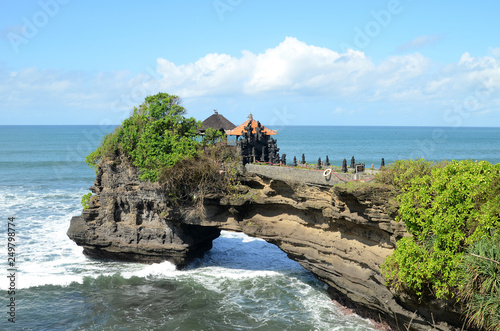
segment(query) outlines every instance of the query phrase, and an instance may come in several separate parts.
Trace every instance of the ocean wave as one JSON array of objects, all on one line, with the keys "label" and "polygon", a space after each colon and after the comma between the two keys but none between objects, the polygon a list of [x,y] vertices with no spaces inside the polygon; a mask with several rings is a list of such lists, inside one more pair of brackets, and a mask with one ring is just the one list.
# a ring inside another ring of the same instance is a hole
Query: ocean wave
[{"label": "ocean wave", "polygon": [[43,221],[32,221],[21,240],[24,241],[19,250],[19,273],[23,276],[17,287],[24,288],[46,285],[57,285],[66,286],[74,282],[82,283],[85,277],[109,276],[120,273],[124,278],[185,279],[190,278],[198,281],[215,290],[220,283],[220,279],[236,280],[255,279],[262,277],[273,277],[285,274],[290,276],[309,274],[299,264],[287,258],[285,254],[275,246],[271,245],[260,239],[252,238],[240,233],[234,233],[223,231],[221,237],[215,240],[213,249],[203,257],[195,260],[185,270],[177,270],[175,266],[169,262],[150,264],[131,263],[90,259],[84,256],[81,249],[66,236],[69,215],[64,217],[51,216]]}]

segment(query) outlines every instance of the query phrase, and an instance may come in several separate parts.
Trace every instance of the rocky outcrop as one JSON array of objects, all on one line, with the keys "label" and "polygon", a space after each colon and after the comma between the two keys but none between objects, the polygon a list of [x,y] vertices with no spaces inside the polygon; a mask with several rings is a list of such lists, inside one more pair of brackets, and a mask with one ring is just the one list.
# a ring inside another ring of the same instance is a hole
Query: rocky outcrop
[{"label": "rocky outcrop", "polygon": [[94,185],[91,189],[96,195],[91,199],[90,208],[72,219],[68,236],[84,248],[84,252],[89,256],[151,262],[169,260],[181,267],[193,258],[210,249],[212,241],[218,236],[221,230],[240,231],[254,237],[258,237],[276,245],[327,284],[333,297],[357,310],[361,314],[368,313],[376,320],[388,321],[394,328],[426,330],[430,329],[443,330],[453,329],[445,321],[454,324],[460,323],[458,314],[441,302],[423,303],[414,301],[411,297],[400,297],[385,286],[380,267],[384,260],[394,249],[397,240],[406,234],[404,225],[395,221],[391,215],[394,211],[393,197],[389,188],[372,183],[346,184],[329,187],[276,179],[249,174],[243,177],[236,193],[229,195],[210,195],[204,198],[205,217],[200,217],[186,209],[174,208],[159,185],[138,181],[136,170],[125,163],[106,163],[101,166]]},{"label": "rocky outcrop", "polygon": [[388,322],[393,329],[397,329],[436,330],[446,330],[455,329],[447,323],[460,323],[460,317],[451,307],[440,301],[428,302],[418,302],[412,297],[398,295],[386,287],[380,268],[386,257],[391,254],[398,239],[408,234],[403,224],[396,222],[391,215],[395,212],[394,196],[388,187],[371,183],[350,183],[329,187],[309,185],[272,179],[260,176],[247,176],[238,195],[207,201],[207,218],[203,220],[184,220],[190,224],[196,224],[243,232],[250,236],[262,238],[278,246],[292,259],[298,262],[327,284],[332,297],[355,310],[362,315]]},{"label": "rocky outcrop", "polygon": [[81,216],[76,216],[72,218],[67,235],[84,249],[84,254],[93,257],[145,262],[149,263],[167,260],[181,267],[188,263],[192,259],[211,249],[213,240],[220,236],[220,229],[213,227],[205,227],[183,223],[181,218],[173,211],[160,186],[156,183],[143,182],[139,181],[137,170],[126,163],[121,163],[117,165],[113,162],[102,163],[97,174],[95,183],[90,189],[95,195],[90,199],[89,208],[83,211]]}]

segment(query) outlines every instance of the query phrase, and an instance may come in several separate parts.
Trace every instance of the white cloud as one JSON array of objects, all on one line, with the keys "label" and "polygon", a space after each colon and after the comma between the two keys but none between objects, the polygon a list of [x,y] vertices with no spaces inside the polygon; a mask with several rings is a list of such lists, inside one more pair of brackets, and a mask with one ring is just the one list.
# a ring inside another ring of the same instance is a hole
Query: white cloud
[{"label": "white cloud", "polygon": [[393,100],[405,100],[409,98],[414,100],[422,95],[420,83],[427,76],[432,64],[430,60],[417,53],[403,56],[394,56],[390,57],[375,68],[371,74],[365,78],[369,83],[371,89],[375,91],[369,99],[376,100],[382,99]]},{"label": "white cloud", "polygon": [[287,92],[321,90],[331,92],[333,85],[338,85],[344,80],[356,81],[357,72],[363,70],[372,70],[373,64],[360,52],[349,50],[344,55],[326,48],[308,45],[293,38],[289,37],[274,49],[268,49],[265,53],[257,55],[254,69],[244,87],[245,92],[251,94],[262,92],[278,91]]},{"label": "white cloud", "polygon": [[[424,97],[426,88],[421,81],[427,78],[432,67],[432,61],[418,53],[391,57],[377,65],[362,52],[349,49],[343,54],[323,47],[312,46],[288,36],[284,41],[277,46],[259,54],[243,51],[241,57],[234,57],[223,54],[209,54],[195,62],[178,66],[165,59],[158,59],[157,71],[161,75],[160,84],[163,90],[180,95],[186,98],[203,96],[238,95],[287,95],[324,96],[339,98],[349,101],[404,100]],[[433,89],[437,85],[427,82]]]},{"label": "white cloud", "polygon": [[157,59],[158,65],[157,71],[163,76],[162,86],[186,97],[206,95],[212,95],[241,93],[251,95],[276,92],[281,93],[322,92],[333,93],[352,90],[353,86],[360,78],[360,74],[374,69],[374,64],[361,52],[350,50],[343,54],[325,48],[308,45],[291,37],[287,37],[281,44],[260,54],[254,54],[248,51],[243,51],[240,58],[217,54],[209,54],[194,63],[177,66],[165,59]]},{"label": "white cloud", "polygon": [[497,61],[494,57],[490,56],[486,56],[481,58],[473,57],[467,52],[465,52],[461,57],[459,62],[458,65],[462,66],[465,68],[474,70],[475,69],[489,69],[498,67],[498,65]]},{"label": "white cloud", "polygon": [[24,108],[37,109],[57,108],[62,109],[85,109],[108,110],[115,107],[121,92],[128,91],[139,83],[140,76],[134,77],[129,73],[125,72],[91,73],[79,72],[69,72],[54,70],[42,70],[35,68],[25,68],[19,71],[11,72],[0,70],[0,97],[3,109],[12,110]]},{"label": "white cloud", "polygon": [[175,91],[175,93],[184,97],[194,97],[208,95],[218,95],[238,92],[238,87],[241,87],[241,80],[247,77],[254,61],[253,59],[254,55],[248,52],[243,52],[243,56],[239,59],[230,56],[225,54],[209,54],[194,63],[177,66],[168,60],[159,58],[157,61],[157,71],[162,77],[160,84],[161,88],[166,91]]},{"label": "white cloud", "polygon": [[500,59],[491,55],[480,57],[473,57],[467,51],[461,57],[458,63],[445,66],[435,73],[427,85],[429,93],[446,97],[464,98],[467,94],[475,95],[484,102],[493,101],[497,98],[500,87]]},{"label": "white cloud", "polygon": [[[442,108],[443,102],[471,104],[479,111],[492,108],[494,112],[499,110],[500,68],[500,49],[490,49],[487,56],[477,57],[465,52],[456,63],[440,65],[418,53],[392,56],[377,65],[362,52],[348,49],[343,54],[326,48],[309,45],[289,36],[282,43],[259,54],[244,50],[239,57],[223,54],[211,53],[192,63],[177,65],[166,59],[158,59],[156,72],[133,75],[129,72],[104,72],[100,73],[72,72],[27,68],[14,72],[0,71],[0,95],[5,109],[20,108],[30,109],[56,107],[69,109],[128,110],[142,102],[145,96],[162,91],[178,95],[185,99],[199,99],[207,97],[264,97],[286,99],[290,96],[311,97],[343,104],[347,102],[393,102],[395,110],[403,103],[417,109],[424,103],[433,103]],[[333,112],[346,113],[341,107]],[[477,98],[471,103],[471,97]]]}]

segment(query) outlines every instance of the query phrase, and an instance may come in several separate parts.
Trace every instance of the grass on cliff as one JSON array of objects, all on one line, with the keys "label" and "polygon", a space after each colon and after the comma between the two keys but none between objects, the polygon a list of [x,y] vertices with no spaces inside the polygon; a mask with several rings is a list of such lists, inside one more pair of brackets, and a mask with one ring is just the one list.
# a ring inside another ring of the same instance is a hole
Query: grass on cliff
[{"label": "grass on cliff", "polygon": [[477,242],[468,249],[461,267],[461,273],[462,277],[460,287],[461,300],[465,303],[465,312],[468,319],[468,326],[472,325],[478,328],[489,330],[500,330],[500,235],[495,238],[486,238]]},{"label": "grass on cliff", "polygon": [[[497,230],[500,225],[500,164],[494,165],[484,161],[474,162],[470,160],[435,163],[423,160],[399,161],[387,167],[376,179],[381,182],[392,185],[397,193],[399,206],[397,220],[404,222],[408,231],[413,236],[402,238],[398,243],[393,255],[389,256],[382,267],[387,283],[397,290],[413,294],[422,300],[431,298],[460,300],[467,306],[466,315],[475,326],[481,326],[480,320],[500,320],[500,311],[489,309],[492,304],[498,304],[500,300],[499,294],[492,300],[488,299],[478,285],[464,286],[472,279],[482,278],[477,268],[472,267],[469,251],[485,239],[497,250],[499,245]],[[500,269],[496,268],[487,275],[496,279],[500,278]],[[499,263],[498,254],[489,258]],[[480,259],[487,258],[479,252]],[[482,318],[472,318],[479,313]],[[476,299],[471,307],[472,298]]]},{"label": "grass on cliff", "polygon": [[159,182],[165,187],[170,198],[174,201],[199,201],[207,191],[218,192],[229,187],[233,173],[237,168],[237,157],[234,148],[226,145],[224,134],[216,130],[208,129],[201,139],[196,130],[201,127],[201,122],[185,116],[186,110],[181,106],[179,97],[165,93],[159,93],[155,95],[146,97],[144,102],[134,109],[130,117],[124,120],[120,126],[112,133],[105,136],[100,146],[86,157],[85,162],[97,171],[100,163],[104,161],[127,162],[140,170],[139,179],[144,181]]}]

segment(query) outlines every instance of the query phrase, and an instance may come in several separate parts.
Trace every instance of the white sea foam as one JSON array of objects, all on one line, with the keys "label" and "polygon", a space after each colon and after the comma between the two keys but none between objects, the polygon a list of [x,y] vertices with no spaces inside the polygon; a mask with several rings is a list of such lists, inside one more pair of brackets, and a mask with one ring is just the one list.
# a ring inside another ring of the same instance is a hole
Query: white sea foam
[{"label": "white sea foam", "polygon": [[221,238],[216,240],[214,249],[203,258],[194,262],[195,268],[189,268],[184,271],[177,271],[173,265],[167,262],[150,265],[91,260],[82,255],[82,249],[69,239],[66,234],[71,216],[81,213],[81,207],[74,202],[81,198],[80,193],[69,193],[62,191],[46,193],[33,191],[28,189],[22,189],[19,191],[7,194],[0,194],[0,207],[13,211],[25,211],[16,219],[17,229],[17,244],[18,288],[24,288],[45,285],[67,285],[73,282],[82,282],[84,277],[95,277],[120,273],[127,278],[134,276],[163,278],[174,277],[192,277],[208,284],[212,278],[217,279],[223,278],[240,279],[276,275],[280,270],[297,268],[292,262],[277,256],[284,254],[274,246],[270,246],[262,240],[248,237],[240,233],[223,232]]},{"label": "white sea foam", "polygon": [[[304,271],[296,262],[289,260],[282,251],[260,239],[249,237],[241,233],[223,231],[221,237],[214,241],[214,248],[202,258],[197,260],[185,270],[177,271],[173,265],[167,262],[150,265],[91,260],[82,255],[82,249],[69,239],[66,234],[71,216],[81,214],[80,198],[86,192],[83,188],[75,192],[64,190],[45,191],[37,187],[20,187],[0,187],[0,209],[9,211],[17,216],[17,265],[19,269],[18,288],[24,288],[45,285],[67,285],[73,282],[82,282],[84,277],[94,277],[119,273],[126,278],[132,277],[179,278],[191,277],[214,290],[219,290],[219,280],[223,278],[237,280],[276,276],[282,273],[300,273]],[[5,287],[5,282],[0,285]]]},{"label": "white sea foam", "polygon": [[220,291],[220,279],[242,280],[276,276],[283,273],[304,272],[302,268],[295,262],[287,259],[285,254],[276,247],[268,244],[263,240],[249,237],[240,233],[223,232],[220,238],[214,241],[214,248],[204,257],[195,261],[191,267],[181,271],[177,270],[173,264],[166,262],[150,265],[135,263],[127,263],[93,260],[84,256],[81,249],[67,237],[66,233],[72,213],[62,216],[55,216],[51,215],[42,220],[34,217],[22,220],[26,225],[19,231],[18,242],[18,288],[25,288],[46,285],[59,285],[66,286],[73,282],[81,283],[84,277],[110,276],[119,272],[125,278],[135,277],[174,278],[192,278],[205,285],[212,290]]}]

